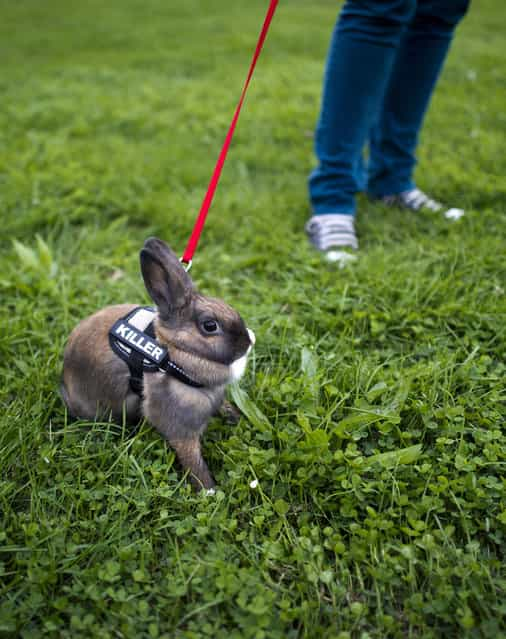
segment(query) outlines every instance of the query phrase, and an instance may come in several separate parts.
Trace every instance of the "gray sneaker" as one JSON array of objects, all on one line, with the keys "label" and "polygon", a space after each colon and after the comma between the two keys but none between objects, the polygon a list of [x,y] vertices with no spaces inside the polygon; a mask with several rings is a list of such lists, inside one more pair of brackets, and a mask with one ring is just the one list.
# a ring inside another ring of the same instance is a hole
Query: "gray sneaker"
[{"label": "gray sneaker", "polygon": [[344,214],[325,214],[321,215],[313,215],[305,226],[305,230],[312,245],[318,250],[324,253],[327,260],[333,262],[337,262],[342,266],[347,263],[355,260],[356,256],[348,249],[358,249],[358,241],[355,232],[353,216]]},{"label": "gray sneaker", "polygon": [[418,188],[414,188],[407,191],[402,192],[398,194],[384,196],[379,198],[381,202],[389,206],[394,206],[406,209],[415,212],[419,212],[425,210],[436,212],[443,212],[445,218],[451,220],[459,220],[465,213],[464,209],[454,208],[447,208],[442,204],[434,200]]}]

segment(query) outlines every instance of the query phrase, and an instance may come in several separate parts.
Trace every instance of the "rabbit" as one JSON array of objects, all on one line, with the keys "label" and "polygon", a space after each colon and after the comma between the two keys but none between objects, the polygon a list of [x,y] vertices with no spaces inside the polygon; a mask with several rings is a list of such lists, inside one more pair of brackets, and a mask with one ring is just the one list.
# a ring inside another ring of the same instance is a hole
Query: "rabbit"
[{"label": "rabbit", "polygon": [[173,251],[159,238],[148,238],[140,253],[140,264],[145,286],[156,307],[154,330],[156,339],[162,347],[168,348],[171,360],[200,386],[195,388],[160,370],[144,373],[142,395],[137,394],[130,388],[130,368],[109,346],[109,331],[114,323],[134,309],[137,305],[123,304],[106,307],[80,322],[70,334],[64,353],[62,392],[64,401],[71,416],[92,420],[99,416],[110,416],[117,421],[125,417],[128,422],[135,422],[144,416],[173,447],[181,466],[190,473],[190,480],[197,490],[204,488],[212,492],[215,482],[201,453],[200,439],[211,417],[218,412],[223,403],[227,384],[240,378],[245,371],[247,358],[255,342],[255,336],[235,310],[221,300],[201,295],[196,290],[188,273]]}]

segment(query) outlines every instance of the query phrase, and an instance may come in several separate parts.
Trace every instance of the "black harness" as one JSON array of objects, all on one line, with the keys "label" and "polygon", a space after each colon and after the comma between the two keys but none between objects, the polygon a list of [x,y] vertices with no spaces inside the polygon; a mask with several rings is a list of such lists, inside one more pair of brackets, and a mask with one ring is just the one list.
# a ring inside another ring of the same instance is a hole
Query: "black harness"
[{"label": "black harness", "polygon": [[130,389],[141,397],[143,389],[143,379],[144,373],[161,371],[174,377],[183,383],[199,389],[203,386],[195,381],[170,359],[169,351],[156,340],[154,329],[154,323],[155,309],[151,307],[137,307],[115,323],[109,331],[109,342],[112,349],[128,366],[130,371]]}]

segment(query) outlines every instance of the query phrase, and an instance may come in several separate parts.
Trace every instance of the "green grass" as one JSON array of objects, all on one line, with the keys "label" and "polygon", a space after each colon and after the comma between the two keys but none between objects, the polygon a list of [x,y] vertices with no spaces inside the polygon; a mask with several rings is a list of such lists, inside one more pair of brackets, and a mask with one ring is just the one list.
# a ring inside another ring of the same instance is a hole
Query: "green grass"
[{"label": "green grass", "polygon": [[424,128],[417,176],[420,187],[469,212],[459,223],[407,215],[359,201],[360,261],[347,271],[327,266],[307,246],[302,230],[308,211],[305,179],[314,162],[311,136],[317,114],[325,52],[337,8],[331,0],[282,2],[248,98],[192,273],[204,292],[223,297],[239,309],[258,336],[254,359],[236,396],[248,415],[234,428],[214,419],[205,438],[205,454],[221,488],[213,500],[194,495],[183,480],[172,453],[146,424],[133,436],[121,425],[69,423],[57,392],[65,339],[77,321],[105,304],[147,300],[138,269],[138,251],[147,235],[159,234],[179,252],[183,250],[242,84],[266,2],[128,0],[112,2],[0,1],[0,215],[2,230],[0,238],[0,635],[8,637],[298,638],[359,639],[506,636],[506,426],[505,422],[506,230],[504,33],[506,24],[502,0],[475,2],[456,39]]}]

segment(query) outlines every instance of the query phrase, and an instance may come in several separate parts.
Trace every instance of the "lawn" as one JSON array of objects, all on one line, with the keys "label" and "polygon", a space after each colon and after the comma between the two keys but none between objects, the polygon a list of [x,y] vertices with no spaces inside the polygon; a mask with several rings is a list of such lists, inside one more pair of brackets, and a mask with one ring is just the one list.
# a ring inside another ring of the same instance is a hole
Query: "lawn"
[{"label": "lawn", "polygon": [[361,244],[360,259],[346,270],[325,263],[308,246],[302,230],[308,215],[306,177],[314,164],[312,134],[318,111],[325,51],[338,6],[329,0],[281,2],[255,76],[192,271],[195,282],[207,294],[223,297],[240,311],[258,340],[247,374],[233,393],[246,414],[235,428],[214,418],[204,440],[205,455],[220,487],[212,499],[192,493],[168,447],[146,423],[135,432],[120,424],[71,422],[58,394],[65,338],[80,319],[108,303],[148,302],[139,271],[138,253],[146,236],[159,234],[179,253],[183,251],[240,90],[267,2],[129,0],[73,2],[0,0],[0,252],[0,637],[122,638],[343,639],[506,637],[506,374],[506,193],[504,36],[506,19],[502,0],[477,0],[460,28],[424,127],[417,171],[418,186],[468,213],[454,224],[439,216],[413,216],[361,200],[357,224]]}]

